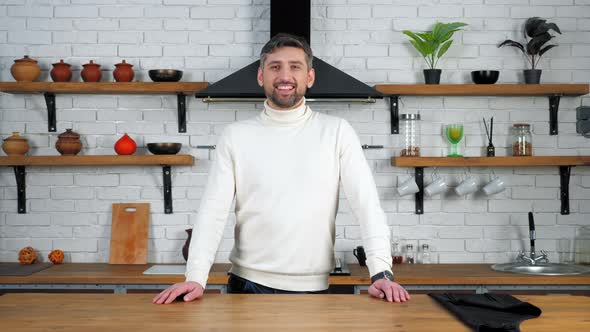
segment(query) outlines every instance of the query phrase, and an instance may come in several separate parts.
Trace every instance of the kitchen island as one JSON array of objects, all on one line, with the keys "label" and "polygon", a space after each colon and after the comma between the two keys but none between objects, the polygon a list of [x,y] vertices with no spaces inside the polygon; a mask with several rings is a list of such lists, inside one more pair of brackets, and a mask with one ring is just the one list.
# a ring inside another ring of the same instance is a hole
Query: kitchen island
[{"label": "kitchen island", "polygon": [[[404,264],[393,266],[396,280],[412,292],[445,291],[466,291],[482,293],[489,291],[499,292],[529,291],[576,294],[589,294],[590,286],[590,275],[560,276],[538,276],[498,272],[491,269],[489,264]],[[184,281],[184,275],[146,275],[142,273],[154,264],[126,265],[115,265],[100,263],[71,263],[67,264],[54,265],[49,268],[28,276],[0,276],[0,291],[25,290],[106,290],[117,293],[125,293],[129,290],[152,290],[163,289],[176,282]],[[367,268],[351,263],[349,276],[330,276],[329,281],[330,285],[346,285],[353,286],[357,294],[371,286]],[[230,264],[214,264],[209,274],[208,289],[224,291],[227,281]]]},{"label": "kitchen island", "polygon": [[[175,302],[169,305],[158,305],[150,303],[153,295],[143,294],[7,294],[0,297],[0,319],[4,331],[54,330],[65,331],[170,331],[174,330],[185,331],[339,331],[469,331],[469,329],[427,295],[415,295],[409,303],[390,303],[365,295],[261,295],[239,294],[206,294],[203,299],[191,302]],[[538,306],[543,312],[539,318],[524,321],[521,326],[522,331],[589,331],[590,298],[577,296],[521,296],[517,298]]]}]

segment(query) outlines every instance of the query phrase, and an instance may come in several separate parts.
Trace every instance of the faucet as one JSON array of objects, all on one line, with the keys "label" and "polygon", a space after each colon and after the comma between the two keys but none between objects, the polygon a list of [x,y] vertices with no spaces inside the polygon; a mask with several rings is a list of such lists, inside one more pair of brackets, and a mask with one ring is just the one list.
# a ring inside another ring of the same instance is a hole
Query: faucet
[{"label": "faucet", "polygon": [[546,252],[541,249],[541,255],[537,256],[535,250],[535,241],[536,237],[534,220],[532,211],[528,213],[529,221],[529,225],[530,247],[531,247],[530,252],[530,256],[527,256],[524,251],[520,251],[517,257],[517,261],[526,263],[529,265],[537,265],[537,263],[545,263],[545,264],[549,263]]}]

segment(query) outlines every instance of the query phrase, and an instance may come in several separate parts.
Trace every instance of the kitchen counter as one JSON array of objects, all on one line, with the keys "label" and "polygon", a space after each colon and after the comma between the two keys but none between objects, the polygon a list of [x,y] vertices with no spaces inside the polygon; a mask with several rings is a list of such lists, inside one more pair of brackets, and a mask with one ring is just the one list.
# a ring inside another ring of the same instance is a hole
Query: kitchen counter
[{"label": "kitchen counter", "polygon": [[[403,285],[409,290],[468,290],[482,293],[491,290],[573,290],[590,291],[590,275],[566,276],[536,276],[492,271],[489,264],[451,264],[405,265],[394,265],[396,281]],[[119,293],[126,293],[127,289],[162,289],[173,283],[184,281],[184,275],[146,275],[142,273],[153,264],[139,265],[113,265],[101,263],[72,263],[68,264],[54,265],[49,268],[28,276],[0,276],[0,289],[109,289]],[[351,276],[330,276],[329,281],[330,285],[354,285],[356,293],[367,289],[370,284],[367,268],[354,264],[348,266],[351,272]],[[214,264],[209,276],[208,288],[224,290],[227,280],[227,272],[231,264]]]},{"label": "kitchen counter", "polygon": [[[364,295],[265,295],[235,294],[206,294],[203,299],[191,302],[176,302],[170,305],[157,305],[150,303],[153,295],[141,294],[8,294],[0,297],[0,320],[5,331],[38,330],[83,331],[168,331],[172,330],[227,331],[316,331],[328,332],[333,331],[465,331],[469,329],[427,295],[416,295],[407,303],[390,303]],[[590,331],[590,324],[587,315],[590,310],[590,298],[577,296],[568,297],[548,296],[519,296],[518,298],[538,306],[543,312],[539,318],[524,321],[521,325],[522,331]]]},{"label": "kitchen counter", "polygon": [[[522,284],[531,285],[590,285],[590,275],[566,276],[537,276],[497,272],[492,270],[489,264],[419,264],[411,265],[403,264],[394,266],[394,272],[397,283],[408,285],[479,285],[483,284],[508,285]],[[138,265],[113,265],[101,263],[71,263],[56,265],[31,275],[22,277],[10,276],[0,276],[0,283],[37,284],[163,284],[169,284],[184,281],[184,275],[145,275],[141,273],[154,264]],[[348,265],[351,272],[351,276],[330,276],[329,283],[333,285],[371,285],[367,268],[354,264]],[[214,264],[209,275],[208,284],[226,285],[230,264]]]}]

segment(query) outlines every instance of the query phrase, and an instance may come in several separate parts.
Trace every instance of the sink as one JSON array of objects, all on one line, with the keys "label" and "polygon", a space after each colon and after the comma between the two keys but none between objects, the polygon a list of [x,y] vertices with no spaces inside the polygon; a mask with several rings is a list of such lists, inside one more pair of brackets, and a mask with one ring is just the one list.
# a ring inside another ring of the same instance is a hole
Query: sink
[{"label": "sink", "polygon": [[535,265],[527,265],[526,263],[518,262],[516,263],[495,264],[490,267],[494,270],[502,272],[509,272],[522,274],[539,275],[551,275],[555,276],[576,275],[584,274],[590,272],[590,266],[586,266],[570,264],[547,263],[543,263]]}]

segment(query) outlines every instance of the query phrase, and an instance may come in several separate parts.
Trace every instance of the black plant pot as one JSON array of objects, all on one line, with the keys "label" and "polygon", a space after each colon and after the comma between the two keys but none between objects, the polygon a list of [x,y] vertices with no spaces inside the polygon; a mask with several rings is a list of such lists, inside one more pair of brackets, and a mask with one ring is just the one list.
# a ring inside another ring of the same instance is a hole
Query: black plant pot
[{"label": "black plant pot", "polygon": [[524,70],[525,83],[528,84],[539,84],[541,76],[542,70],[538,69],[526,69],[528,70]]},{"label": "black plant pot", "polygon": [[440,82],[440,78],[442,70],[440,69],[424,69],[423,71],[426,85],[427,84],[439,84]]}]

